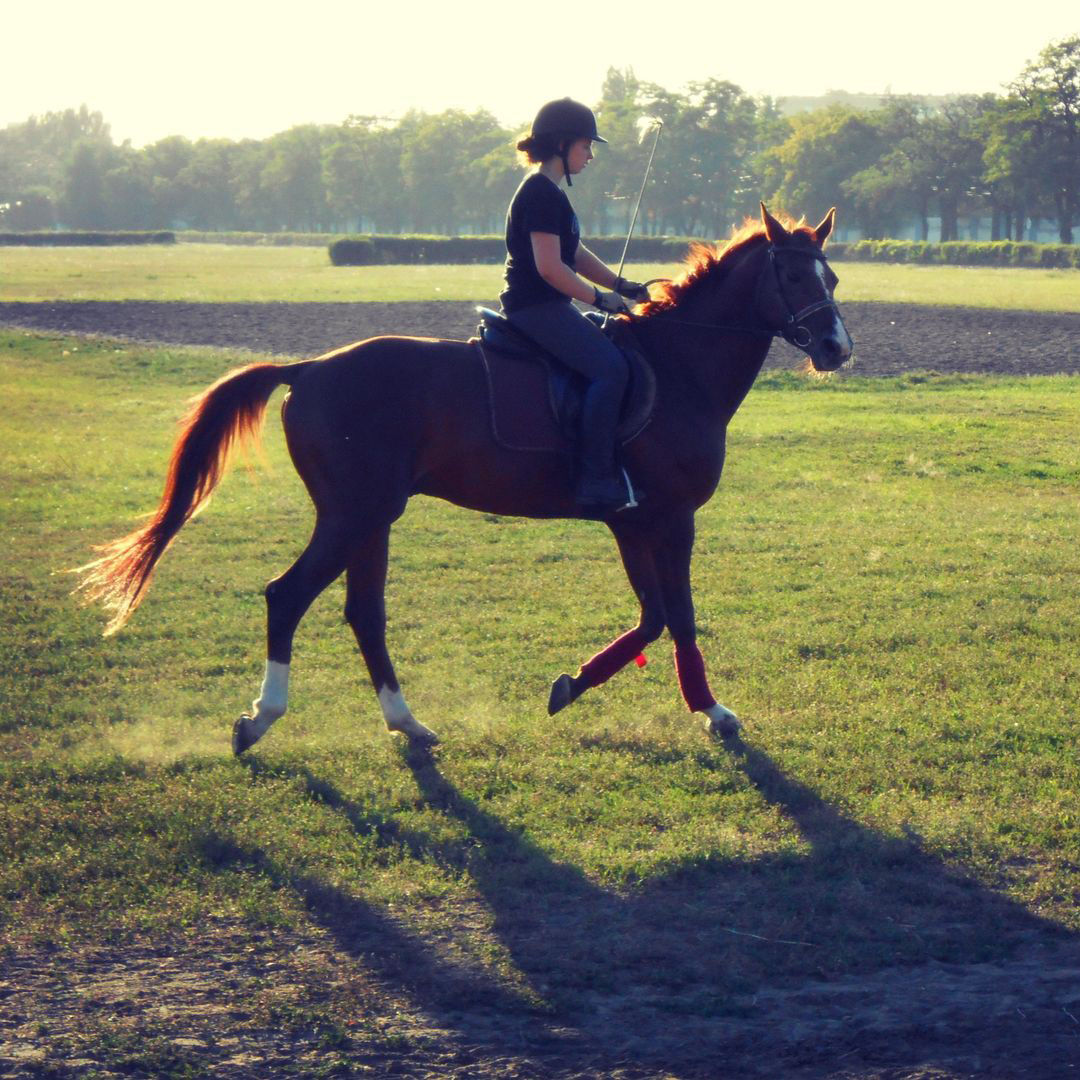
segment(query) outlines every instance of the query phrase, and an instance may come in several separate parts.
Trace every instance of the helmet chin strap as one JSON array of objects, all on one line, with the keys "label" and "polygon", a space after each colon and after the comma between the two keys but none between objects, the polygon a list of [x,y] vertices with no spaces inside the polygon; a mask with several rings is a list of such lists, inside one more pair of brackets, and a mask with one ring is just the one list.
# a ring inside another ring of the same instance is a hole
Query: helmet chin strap
[{"label": "helmet chin strap", "polygon": [[564,166],[564,173],[567,184],[568,187],[572,187],[572,182],[568,159],[568,148],[565,148],[560,151],[560,157]]}]

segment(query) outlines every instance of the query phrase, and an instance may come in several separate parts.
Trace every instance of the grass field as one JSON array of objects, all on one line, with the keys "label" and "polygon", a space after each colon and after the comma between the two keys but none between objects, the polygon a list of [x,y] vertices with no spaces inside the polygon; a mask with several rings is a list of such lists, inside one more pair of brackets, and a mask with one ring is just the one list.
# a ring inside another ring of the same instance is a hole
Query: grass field
[{"label": "grass field", "polygon": [[[169,247],[56,248],[5,248],[0,259],[0,301],[98,300],[273,301],[491,301],[498,295],[502,273],[499,266],[406,266],[333,268],[323,248],[260,248],[219,245],[181,244]],[[858,263],[836,263],[841,282],[837,295],[840,300],[962,305],[1048,311],[1080,312],[1080,271],[907,266]],[[628,270],[642,280],[677,273],[677,265],[648,264],[631,266]]]},{"label": "grass field", "polygon": [[[389,590],[390,642],[412,709],[445,740],[433,758],[410,754],[385,732],[342,614],[340,583],[318,600],[298,633],[291,711],[245,761],[228,754],[229,725],[256,693],[262,665],[263,583],[286,567],[305,542],[311,517],[271,408],[266,440],[269,469],[237,470],[168,554],[145,604],[119,638],[102,640],[103,614],[74,604],[65,574],[155,504],[182,401],[222,373],[227,357],[209,350],[151,349],[12,332],[0,335],[0,517],[5,545],[0,691],[0,931],[10,950],[134,946],[141,941],[208,941],[220,926],[265,933],[279,964],[300,934],[328,936],[340,966],[280,987],[266,972],[241,983],[219,1034],[277,1027],[342,1070],[454,1040],[480,1013],[505,1026],[492,1044],[508,1055],[514,1025],[579,1025],[601,1038],[616,1027],[709,1037],[733,1017],[750,1016],[760,990],[787,980],[849,977],[930,961],[972,965],[1002,959],[1033,935],[1080,933],[1079,552],[1076,543],[1080,380],[935,377],[814,382],[780,374],[761,380],[731,426],[727,475],[700,519],[695,581],[704,651],[717,695],[745,719],[744,739],[729,746],[711,742],[679,701],[667,644],[554,718],[545,716],[546,688],[637,618],[613,545],[601,526],[492,519],[418,499],[395,529]],[[116,1020],[115,1044],[89,1019],[64,1029],[67,1051],[146,1072],[196,1075],[207,1054],[168,1043],[166,1020]],[[99,289],[111,251],[77,255]],[[237,258],[297,259],[307,252],[221,248]],[[302,290],[337,274],[312,264]],[[36,1019],[43,1045],[52,1040],[49,1017]],[[123,295],[137,277],[125,261]]]}]

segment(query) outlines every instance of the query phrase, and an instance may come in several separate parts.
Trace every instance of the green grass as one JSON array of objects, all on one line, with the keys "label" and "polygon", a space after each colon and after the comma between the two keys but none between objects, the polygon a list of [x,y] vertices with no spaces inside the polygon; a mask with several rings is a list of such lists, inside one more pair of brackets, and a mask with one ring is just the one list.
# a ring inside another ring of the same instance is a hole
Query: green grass
[{"label": "green grass", "polygon": [[[714,744],[680,704],[667,642],[656,643],[643,672],[632,667],[554,718],[545,716],[546,688],[637,618],[612,542],[599,525],[492,519],[419,498],[395,528],[389,589],[390,642],[411,706],[445,741],[433,759],[410,755],[385,731],[341,613],[340,583],[317,601],[298,634],[290,712],[245,760],[229,756],[229,725],[256,693],[262,669],[263,584],[289,564],[306,540],[311,514],[270,409],[266,469],[233,472],[208,510],[185,529],[128,629],[103,641],[103,613],[75,605],[63,574],[155,504],[182,403],[232,362],[213,350],[153,349],[12,333],[0,336],[0,525],[5,543],[5,586],[0,592],[0,937],[65,946],[179,932],[196,938],[221,922],[288,935],[314,926],[374,972],[376,998],[401,983],[430,1015],[470,1009],[581,1015],[626,997],[674,1018],[737,1015],[770,979],[868,971],[933,959],[967,964],[999,958],[1031,934],[1080,929],[1080,767],[1075,720],[1080,702],[1079,554],[1075,540],[1080,378],[921,377],[815,382],[784,374],[764,378],[733,422],[722,489],[700,516],[695,582],[704,651],[717,695],[745,719],[742,744]],[[329,1004],[296,1016],[336,1046],[346,1039]],[[162,1053],[147,1036],[123,1054]]]},{"label": "green grass", "polygon": [[[493,301],[501,288],[500,266],[405,266],[334,268],[323,248],[260,248],[180,243],[171,247],[137,248],[7,248],[0,263],[0,301],[100,300],[273,301],[421,301],[436,300]],[[838,263],[840,300],[951,304],[1029,310],[1080,312],[1080,270],[1054,270],[904,266],[861,263]],[[640,280],[677,273],[677,265],[646,264],[629,267]]]},{"label": "green grass", "polygon": [[[720,493],[702,514],[695,576],[705,648],[720,696],[747,717],[749,738],[824,799],[887,834],[912,825],[942,857],[958,857],[980,873],[1020,855],[1054,863],[1077,841],[1072,716],[1077,698],[1075,489],[1080,477],[1078,380],[936,378],[812,384],[777,375],[755,390],[733,425],[729,469]],[[152,350],[11,334],[4,339],[3,520],[8,547],[3,754],[9,783],[47,779],[78,806],[100,786],[119,785],[136,804],[176,785],[184,793],[164,816],[189,840],[221,811],[213,802],[251,774],[225,754],[228,724],[256,690],[261,667],[262,583],[286,567],[304,542],[310,517],[303,489],[285,457],[277,420],[268,423],[269,472],[232,474],[212,508],[186,529],[131,627],[115,640],[100,641],[101,613],[76,607],[58,570],[78,563],[156,502],[174,421],[187,397],[229,362],[213,351]],[[697,860],[798,856],[806,844],[681,711],[665,646],[643,675],[631,670],[552,721],[542,714],[547,682],[634,621],[635,608],[605,530],[580,524],[492,520],[419,499],[397,528],[389,594],[394,648],[414,710],[447,738],[444,764],[463,789],[591,879],[612,886],[645,881]],[[381,725],[340,615],[341,589],[334,586],[316,605],[299,636],[293,711],[259,748],[271,769],[307,767],[413,828],[447,828],[429,808],[408,810],[414,784]],[[149,858],[156,844],[124,833],[131,808],[112,806],[101,840]],[[436,868],[393,857],[396,873],[421,876],[439,894],[454,888]],[[252,806],[249,826],[265,842],[287,825],[275,813]],[[335,834],[323,853],[335,862],[343,826],[312,806],[310,828]],[[3,869],[17,879],[56,855],[46,845]],[[1033,900],[1047,884],[1020,876],[1008,886]],[[84,903],[83,891],[60,889],[59,909]],[[93,841],[79,845],[81,860],[96,857]],[[299,828],[297,853],[316,841]],[[1072,904],[1062,904],[1056,917],[1074,922]],[[295,801],[287,782],[274,798]]]}]

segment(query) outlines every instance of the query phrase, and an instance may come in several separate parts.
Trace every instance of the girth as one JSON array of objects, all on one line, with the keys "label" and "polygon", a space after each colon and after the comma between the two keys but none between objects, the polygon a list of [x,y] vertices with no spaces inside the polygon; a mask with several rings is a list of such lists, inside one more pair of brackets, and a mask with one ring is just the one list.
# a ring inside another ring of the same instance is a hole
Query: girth
[{"label": "girth", "polygon": [[[581,405],[588,378],[571,370],[518,330],[500,313],[480,307],[481,320],[474,343],[485,372],[494,440],[505,448],[521,451],[574,454],[579,435]],[[612,339],[628,362],[629,378],[616,437],[620,446],[632,441],[648,425],[655,404],[656,382],[654,371],[634,341],[632,332],[620,322],[612,322]]]}]

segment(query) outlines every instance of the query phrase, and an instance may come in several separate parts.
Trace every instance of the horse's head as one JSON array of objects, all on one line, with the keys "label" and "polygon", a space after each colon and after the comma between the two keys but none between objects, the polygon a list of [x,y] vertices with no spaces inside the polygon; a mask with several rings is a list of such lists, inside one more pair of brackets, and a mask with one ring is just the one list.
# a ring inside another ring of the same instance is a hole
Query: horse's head
[{"label": "horse's head", "polygon": [[838,278],[828,264],[822,247],[833,228],[836,210],[832,208],[815,229],[801,228],[789,231],[771,215],[762,202],[761,209],[767,242],[755,297],[758,312],[772,330],[805,353],[818,371],[836,370],[850,358],[854,346],[832,297]]}]

